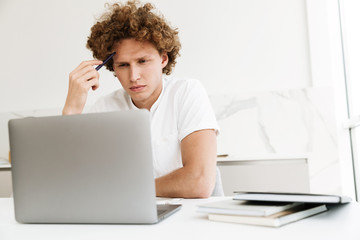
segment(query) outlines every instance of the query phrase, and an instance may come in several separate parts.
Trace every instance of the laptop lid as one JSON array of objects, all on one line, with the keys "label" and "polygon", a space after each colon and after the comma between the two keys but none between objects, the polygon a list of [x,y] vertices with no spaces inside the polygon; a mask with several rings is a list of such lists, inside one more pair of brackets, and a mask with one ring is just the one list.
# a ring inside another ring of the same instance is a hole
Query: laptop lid
[{"label": "laptop lid", "polygon": [[12,158],[13,191],[16,221],[26,223],[153,223],[158,222],[153,167],[149,112],[145,110],[127,111],[63,116],[41,117],[9,120],[10,149]]}]

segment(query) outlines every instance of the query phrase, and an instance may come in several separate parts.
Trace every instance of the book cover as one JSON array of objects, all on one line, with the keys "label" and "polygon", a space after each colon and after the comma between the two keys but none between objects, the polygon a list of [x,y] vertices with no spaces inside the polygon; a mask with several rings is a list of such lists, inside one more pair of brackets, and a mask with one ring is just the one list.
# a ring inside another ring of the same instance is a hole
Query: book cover
[{"label": "book cover", "polygon": [[198,211],[201,212],[211,213],[226,214],[240,215],[259,216],[268,216],[282,211],[302,204],[303,203],[292,203],[270,202],[263,202],[241,201],[230,199],[226,199],[228,200],[223,200],[204,204],[198,206]]},{"label": "book cover", "polygon": [[351,202],[351,198],[346,196],[321,194],[293,193],[269,192],[235,192],[234,199],[239,200],[263,201],[267,201],[276,202],[276,201],[283,202],[292,202],[323,203],[329,204],[346,203]]},{"label": "book cover", "polygon": [[293,208],[282,211],[269,216],[260,217],[258,216],[252,216],[230,215],[209,213],[208,216],[209,220],[216,221],[235,223],[264,226],[271,227],[279,227],[314,215],[322,212],[327,211],[326,205],[324,204],[320,205],[316,204],[303,204]]}]

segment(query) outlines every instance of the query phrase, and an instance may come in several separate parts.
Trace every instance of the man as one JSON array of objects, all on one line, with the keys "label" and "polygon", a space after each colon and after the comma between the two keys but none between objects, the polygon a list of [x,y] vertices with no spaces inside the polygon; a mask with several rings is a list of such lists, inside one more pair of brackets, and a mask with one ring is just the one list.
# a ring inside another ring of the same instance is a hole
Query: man
[{"label": "man", "polygon": [[[178,32],[167,24],[164,18],[153,13],[153,6],[149,4],[141,5],[137,2],[132,1],[125,4],[112,4],[108,10],[92,28],[87,44],[96,59],[104,59],[112,53],[116,52],[113,58],[105,65],[108,70],[113,71],[123,88],[116,91],[98,100],[92,108],[93,112],[127,110],[140,108],[149,110],[151,117],[151,125],[154,154],[154,166],[156,190],[157,196],[168,197],[201,198],[209,197],[214,189],[216,173],[216,136],[218,128],[214,114],[205,91],[199,82],[193,79],[169,79],[162,76],[170,74],[174,66],[181,46],[178,37]],[[68,94],[62,114],[78,114],[83,112],[89,89],[96,90],[99,86],[99,73],[93,68],[103,61],[91,60],[83,62],[70,73]]]}]

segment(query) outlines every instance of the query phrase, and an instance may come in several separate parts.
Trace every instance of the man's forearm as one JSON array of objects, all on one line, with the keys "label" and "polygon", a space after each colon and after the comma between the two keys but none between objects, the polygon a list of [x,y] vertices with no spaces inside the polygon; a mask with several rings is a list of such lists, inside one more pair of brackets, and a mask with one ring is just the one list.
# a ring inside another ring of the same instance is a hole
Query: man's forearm
[{"label": "man's forearm", "polygon": [[166,175],[155,180],[157,196],[166,197],[198,198],[206,198],[210,196],[215,185],[216,173],[216,135],[214,130],[210,129],[197,131],[190,134],[181,141],[181,153],[183,165],[184,166]]},{"label": "man's forearm", "polygon": [[155,181],[156,187],[156,195],[160,197],[171,197],[194,198],[206,198],[210,196],[215,185],[215,179],[216,177],[215,170],[206,172],[202,171],[197,172],[193,172],[185,167],[181,167],[183,168],[178,169],[171,173],[156,179]]}]

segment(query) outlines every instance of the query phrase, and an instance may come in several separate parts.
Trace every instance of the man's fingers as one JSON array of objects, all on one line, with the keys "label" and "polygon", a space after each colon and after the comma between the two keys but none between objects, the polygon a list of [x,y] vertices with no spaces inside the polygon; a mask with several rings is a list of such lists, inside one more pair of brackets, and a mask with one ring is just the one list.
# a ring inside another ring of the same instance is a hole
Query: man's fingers
[{"label": "man's fingers", "polygon": [[86,86],[88,89],[92,88],[92,90],[95,90],[99,88],[99,80],[97,79],[90,79],[92,80],[88,80],[86,84]]},{"label": "man's fingers", "polygon": [[78,70],[83,68],[87,66],[93,66],[102,64],[102,61],[98,60],[87,60],[89,61],[84,61],[81,63],[80,64],[75,70],[78,69]]},{"label": "man's fingers", "polygon": [[99,74],[93,67],[88,65],[88,66],[85,67],[81,69],[76,72],[73,72],[70,77],[70,81],[77,81],[84,82],[94,77],[95,77],[99,78]]},{"label": "man's fingers", "polygon": [[82,86],[83,84],[85,85],[89,85],[87,84],[93,80],[97,80],[98,82],[99,78],[99,73],[96,71],[90,71],[88,72],[83,75],[78,79],[78,84],[79,82]]},{"label": "man's fingers", "polygon": [[89,67],[90,65],[93,69],[93,66],[98,65],[99,65],[103,62],[99,60],[87,60],[89,61],[84,61],[77,66],[70,74],[71,75],[76,73],[80,71],[85,68]]}]

